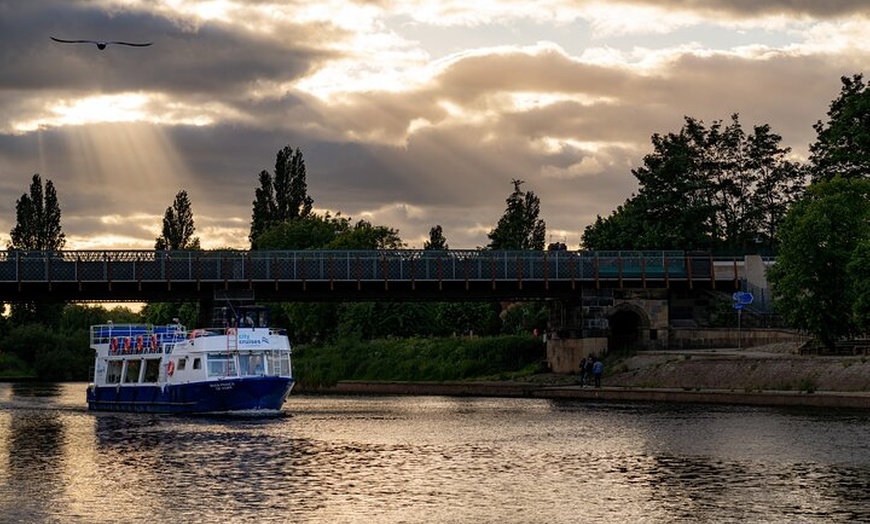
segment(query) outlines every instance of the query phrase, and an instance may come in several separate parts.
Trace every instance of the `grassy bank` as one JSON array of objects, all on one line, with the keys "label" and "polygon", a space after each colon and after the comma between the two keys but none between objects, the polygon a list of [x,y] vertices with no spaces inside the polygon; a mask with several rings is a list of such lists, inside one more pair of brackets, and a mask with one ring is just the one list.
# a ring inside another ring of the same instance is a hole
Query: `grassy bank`
[{"label": "grassy bank", "polygon": [[544,364],[546,349],[539,338],[528,336],[501,336],[477,338],[420,338],[373,340],[343,339],[328,345],[302,345],[294,348],[294,373],[301,387],[331,385],[341,380],[398,381],[436,381],[482,379],[506,380],[539,372]]}]

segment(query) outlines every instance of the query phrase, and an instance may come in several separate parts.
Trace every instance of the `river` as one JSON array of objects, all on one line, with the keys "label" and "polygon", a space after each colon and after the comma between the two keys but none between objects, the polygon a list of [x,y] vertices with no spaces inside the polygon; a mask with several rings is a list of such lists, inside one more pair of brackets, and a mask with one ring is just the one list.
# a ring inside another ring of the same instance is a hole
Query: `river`
[{"label": "river", "polygon": [[199,522],[393,523],[760,522],[770,523],[870,521],[870,426],[867,412],[828,412],[766,408],[618,403],[493,398],[332,396],[290,395],[283,416],[259,419],[89,413],[85,408],[85,384],[0,384],[0,522],[56,523]]}]

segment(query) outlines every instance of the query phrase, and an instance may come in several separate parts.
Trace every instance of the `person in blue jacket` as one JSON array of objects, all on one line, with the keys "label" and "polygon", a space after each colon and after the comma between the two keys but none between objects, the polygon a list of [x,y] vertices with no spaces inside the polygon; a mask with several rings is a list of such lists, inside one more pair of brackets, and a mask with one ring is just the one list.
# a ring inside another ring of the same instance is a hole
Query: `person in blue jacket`
[{"label": "person in blue jacket", "polygon": [[596,389],[601,387],[601,378],[603,373],[604,367],[603,362],[596,358],[594,361],[592,371],[593,376]]}]

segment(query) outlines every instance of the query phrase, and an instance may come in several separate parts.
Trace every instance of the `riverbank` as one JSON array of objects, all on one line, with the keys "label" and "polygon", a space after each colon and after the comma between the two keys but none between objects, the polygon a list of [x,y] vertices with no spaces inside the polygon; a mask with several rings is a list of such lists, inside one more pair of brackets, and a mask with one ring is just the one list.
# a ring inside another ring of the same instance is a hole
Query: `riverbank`
[{"label": "riverbank", "polygon": [[783,406],[853,409],[870,409],[870,359],[866,356],[814,356],[797,354],[795,345],[776,344],[757,348],[643,352],[608,364],[602,388],[580,387],[577,375],[540,374],[507,381],[408,382],[382,382],[342,381],[330,387],[321,387],[309,392],[333,394],[445,395],[452,396],[484,396],[581,399],[586,400],[706,403],[715,404]]}]

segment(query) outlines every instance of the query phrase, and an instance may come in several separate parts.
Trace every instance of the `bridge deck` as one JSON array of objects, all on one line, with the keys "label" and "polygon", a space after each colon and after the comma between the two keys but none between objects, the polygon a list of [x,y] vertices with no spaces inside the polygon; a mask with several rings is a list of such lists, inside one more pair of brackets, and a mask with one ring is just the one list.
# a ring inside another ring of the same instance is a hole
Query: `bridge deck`
[{"label": "bridge deck", "polygon": [[608,252],[451,250],[447,251],[397,250],[370,251],[176,251],[125,250],[121,251],[76,251],[42,252],[0,251],[0,300],[8,302],[30,300],[178,300],[214,295],[218,291],[255,291],[259,300],[315,300],[323,294],[355,293],[361,298],[401,298],[400,295],[435,293],[530,297],[574,292],[581,287],[659,287],[704,285],[711,287],[736,283],[738,277],[737,260],[716,261],[708,254],[689,254],[679,251],[612,251]]}]

